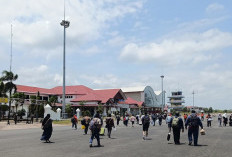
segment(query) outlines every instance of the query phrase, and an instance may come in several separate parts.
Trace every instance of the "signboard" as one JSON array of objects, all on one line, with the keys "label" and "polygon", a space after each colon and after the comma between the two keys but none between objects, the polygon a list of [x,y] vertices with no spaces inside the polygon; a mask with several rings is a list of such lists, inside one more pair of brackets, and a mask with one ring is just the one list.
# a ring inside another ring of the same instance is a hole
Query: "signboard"
[{"label": "signboard", "polygon": [[8,98],[0,98],[0,103],[8,103]]}]

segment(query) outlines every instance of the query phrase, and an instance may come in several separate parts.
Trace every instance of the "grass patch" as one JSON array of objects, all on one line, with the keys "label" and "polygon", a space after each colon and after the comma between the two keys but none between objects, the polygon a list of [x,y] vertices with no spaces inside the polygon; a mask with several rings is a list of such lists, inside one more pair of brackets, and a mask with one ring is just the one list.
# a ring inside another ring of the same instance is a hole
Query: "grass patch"
[{"label": "grass patch", "polygon": [[54,120],[53,123],[54,124],[67,125],[71,125],[71,123],[70,119],[66,120],[62,120],[58,121],[59,120]]}]

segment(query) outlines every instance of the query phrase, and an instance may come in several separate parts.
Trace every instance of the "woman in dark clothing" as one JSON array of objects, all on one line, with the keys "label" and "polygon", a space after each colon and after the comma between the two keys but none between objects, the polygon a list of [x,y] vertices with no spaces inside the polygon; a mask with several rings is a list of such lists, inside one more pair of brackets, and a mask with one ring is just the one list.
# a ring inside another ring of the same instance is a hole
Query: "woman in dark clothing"
[{"label": "woman in dark clothing", "polygon": [[111,118],[111,114],[110,113],[106,119],[106,126],[105,127],[107,128],[108,132],[108,136],[110,139],[111,135],[112,127],[116,127],[114,125],[114,120],[115,119]]},{"label": "woman in dark clothing", "polygon": [[52,134],[53,129],[52,126],[52,120],[50,118],[50,114],[47,114],[47,115],[44,119],[42,123],[42,129],[44,130],[42,136],[40,140],[44,140],[47,142],[45,143],[50,143],[50,140],[49,140]]}]

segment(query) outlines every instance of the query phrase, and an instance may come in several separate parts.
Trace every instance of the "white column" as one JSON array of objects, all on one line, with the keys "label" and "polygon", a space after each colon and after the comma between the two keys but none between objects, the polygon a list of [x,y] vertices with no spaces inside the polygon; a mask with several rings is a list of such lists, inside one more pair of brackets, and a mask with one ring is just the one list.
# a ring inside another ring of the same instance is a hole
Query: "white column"
[{"label": "white column", "polygon": [[76,111],[77,115],[78,120],[80,116],[80,109],[78,107]]}]

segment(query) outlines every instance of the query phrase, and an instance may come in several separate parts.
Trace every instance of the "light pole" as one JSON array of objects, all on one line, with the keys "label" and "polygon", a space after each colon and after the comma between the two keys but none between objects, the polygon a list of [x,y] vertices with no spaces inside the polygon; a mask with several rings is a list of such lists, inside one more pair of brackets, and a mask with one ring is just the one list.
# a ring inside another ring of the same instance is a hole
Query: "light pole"
[{"label": "light pole", "polygon": [[194,96],[195,92],[193,90],[192,95],[193,93],[193,109],[194,107]]},{"label": "light pole", "polygon": [[64,119],[65,117],[65,46],[66,32],[66,28],[68,28],[70,24],[70,22],[65,20],[65,4],[64,7],[64,20],[62,20],[61,24],[60,22],[61,26],[65,27],[64,28],[64,32],[63,45],[63,89],[62,104],[62,114]]},{"label": "light pole", "polygon": [[164,106],[163,101],[164,103],[163,90],[163,80],[164,76],[163,75],[159,77],[161,77],[162,92],[162,113],[164,110]]}]

